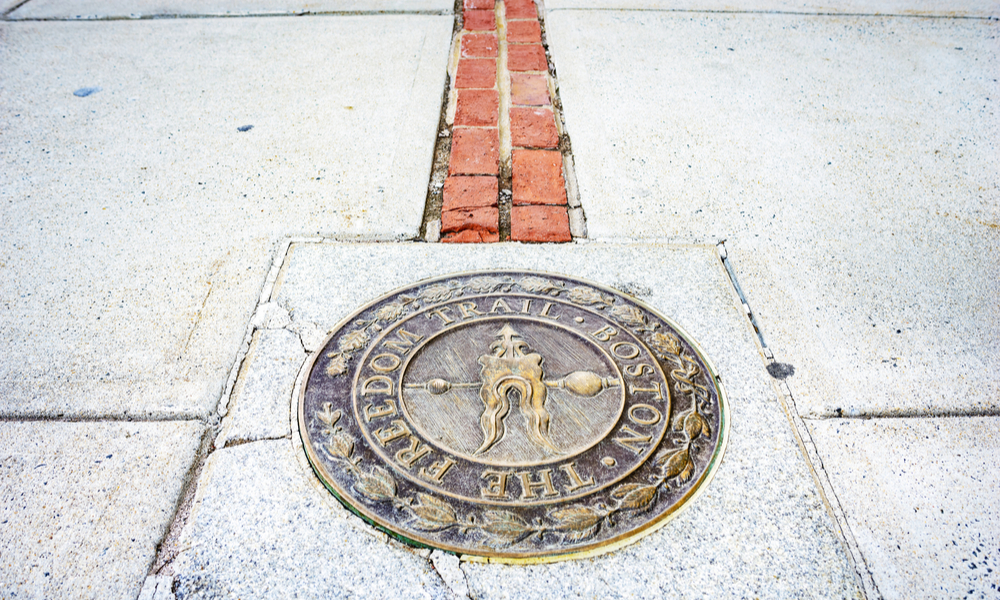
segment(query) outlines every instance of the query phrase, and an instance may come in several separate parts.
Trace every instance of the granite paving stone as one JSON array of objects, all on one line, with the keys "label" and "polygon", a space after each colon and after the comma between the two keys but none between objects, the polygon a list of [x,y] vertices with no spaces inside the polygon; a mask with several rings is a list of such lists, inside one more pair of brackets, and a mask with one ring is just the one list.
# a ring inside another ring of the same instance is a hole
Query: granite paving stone
[{"label": "granite paving stone", "polygon": [[572,132],[576,174],[591,238],[725,241],[735,270],[775,358],[796,370],[786,381],[803,416],[989,414],[1000,410],[1000,305],[995,300],[1000,289],[1000,121],[997,117],[1000,21],[977,19],[884,18],[779,14],[721,14],[551,10],[545,24],[558,73],[567,129]]},{"label": "granite paving stone", "polygon": [[[277,242],[286,236],[323,234],[350,238],[409,239],[418,236],[435,138],[453,20],[451,16],[386,15],[323,17],[0,23],[0,223],[2,227],[0,309],[0,415],[145,416],[204,416],[214,409],[225,385]],[[82,88],[101,88],[88,96],[73,95]]]},{"label": "granite paving stone", "polygon": [[996,467],[996,457],[1000,447],[1000,417],[845,420],[808,420],[810,430],[880,594],[886,599],[955,598],[988,599],[1000,596],[1000,473]]},{"label": "granite paving stone", "polygon": [[[860,592],[834,525],[790,430],[749,325],[739,307],[713,246],[582,243],[544,247],[508,244],[480,245],[293,243],[273,299],[299,318],[328,330],[361,305],[397,287],[428,277],[469,269],[526,268],[565,273],[628,291],[674,319],[702,345],[727,387],[732,413],[731,443],[716,478],[693,504],[657,533],[611,555],[544,566],[519,567],[462,563],[473,598],[549,597],[555,588],[565,597],[859,597]],[[279,567],[255,570],[254,580],[272,582],[258,589],[279,589],[275,581],[290,582],[280,593],[294,595],[294,590],[331,589],[317,579],[339,571],[356,580],[354,561],[322,563],[323,568],[304,573],[300,584],[281,571],[280,565],[302,563],[316,545],[335,557],[358,539],[310,514],[309,542],[299,542],[307,528],[303,518],[267,516],[265,531],[276,540],[296,540],[273,549],[266,541],[248,540],[235,524],[260,515],[285,514],[269,507],[244,513],[243,505],[256,506],[264,491],[289,489],[285,473],[297,459],[305,480],[313,477],[284,440],[244,444],[215,453],[199,487],[218,500],[201,503],[188,526],[198,540],[221,540],[217,544],[201,543],[177,572],[178,581],[221,581],[238,586],[243,597],[264,597],[241,583],[232,584],[239,564],[261,564],[265,555]],[[266,494],[267,503],[327,504],[326,492],[313,482],[310,493]],[[276,460],[260,468],[241,461],[266,454]],[[416,585],[421,576],[416,573],[398,577],[400,586]],[[361,521],[349,518],[352,532]],[[383,568],[377,555],[374,570]],[[368,545],[357,556],[367,556]]]},{"label": "granite paving stone", "polygon": [[[180,16],[237,16],[260,15],[291,15],[348,12],[375,12],[384,13],[416,11],[450,13],[454,4],[448,0],[220,0],[31,0],[23,4],[8,16],[13,19],[86,19],[141,18]],[[13,1],[12,6],[21,3]]]},{"label": "granite paving stone", "polygon": [[244,370],[234,390],[220,434],[215,441],[216,447],[222,447],[230,443],[288,436],[290,431],[287,417],[289,397],[297,375],[306,354],[298,334],[287,329],[263,329],[256,332],[250,349],[244,361]]},{"label": "granite paving stone", "polygon": [[174,577],[173,589],[177,600],[198,599],[383,598],[449,599],[451,593],[424,554],[390,541],[347,511],[319,484],[307,465],[303,465],[291,440],[283,439],[244,444],[214,452],[203,470],[191,515],[181,540],[182,551],[171,566]]},{"label": "granite paving stone", "polygon": [[191,421],[136,423],[37,422],[0,422],[0,588],[0,596],[7,598],[136,598],[154,557],[157,545],[167,530],[200,442],[203,424]]}]

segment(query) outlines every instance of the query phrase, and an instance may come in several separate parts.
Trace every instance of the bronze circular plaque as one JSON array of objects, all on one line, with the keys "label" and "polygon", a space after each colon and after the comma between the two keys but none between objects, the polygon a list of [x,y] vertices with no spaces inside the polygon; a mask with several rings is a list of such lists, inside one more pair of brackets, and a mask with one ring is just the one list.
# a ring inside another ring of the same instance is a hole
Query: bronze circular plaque
[{"label": "bronze circular plaque", "polygon": [[298,399],[298,424],[305,452],[319,478],[349,509],[403,540],[476,557],[510,562],[555,560],[613,549],[655,529],[706,484],[721,460],[729,423],[725,395],[710,365],[693,341],[668,319],[620,292],[560,275],[511,271],[459,274],[425,281],[389,294],[355,313],[338,327],[306,366]]}]

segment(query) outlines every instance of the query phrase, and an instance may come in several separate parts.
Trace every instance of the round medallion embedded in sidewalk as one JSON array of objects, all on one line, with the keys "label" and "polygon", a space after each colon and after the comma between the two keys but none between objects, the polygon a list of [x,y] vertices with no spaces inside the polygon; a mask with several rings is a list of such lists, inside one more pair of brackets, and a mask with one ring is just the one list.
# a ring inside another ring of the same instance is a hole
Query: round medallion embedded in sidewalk
[{"label": "round medallion embedded in sidewalk", "polygon": [[307,364],[298,401],[298,427],[308,459],[324,485],[352,510],[398,538],[478,558],[510,562],[540,562],[598,553],[622,546],[658,528],[707,483],[722,459],[728,427],[728,409],[721,385],[699,347],[670,320],[620,292],[560,275],[519,271],[462,273],[419,283],[388,294],[345,319]]}]

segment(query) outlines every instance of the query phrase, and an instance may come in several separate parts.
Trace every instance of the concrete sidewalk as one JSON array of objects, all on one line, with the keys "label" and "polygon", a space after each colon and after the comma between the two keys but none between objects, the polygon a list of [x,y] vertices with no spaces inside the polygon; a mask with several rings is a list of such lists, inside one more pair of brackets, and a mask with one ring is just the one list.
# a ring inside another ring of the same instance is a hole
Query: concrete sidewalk
[{"label": "concrete sidewalk", "polygon": [[[444,96],[456,6],[440,0],[195,2],[11,0],[0,6],[0,298],[0,439],[0,598],[530,597],[993,598],[1000,596],[1000,472],[990,461],[1000,445],[1000,116],[1000,6],[995,2],[838,3],[593,0],[539,3],[589,237],[571,244],[456,246],[418,242]],[[473,564],[447,554],[409,548],[370,528],[339,505],[309,471],[289,417],[298,370],[337,321],[377,295],[419,279],[471,268],[532,267],[582,277],[634,294],[687,328],[718,366],[733,403],[733,438],[717,478],[698,501],[658,533],[605,557],[530,567]]]}]

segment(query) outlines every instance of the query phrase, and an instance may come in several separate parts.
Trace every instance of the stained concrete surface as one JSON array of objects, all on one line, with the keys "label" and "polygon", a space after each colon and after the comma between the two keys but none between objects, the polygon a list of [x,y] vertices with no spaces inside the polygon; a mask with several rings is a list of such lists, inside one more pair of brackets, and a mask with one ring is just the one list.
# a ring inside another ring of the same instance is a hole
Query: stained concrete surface
[{"label": "stained concrete surface", "polygon": [[753,0],[737,2],[733,0],[549,0],[544,4],[548,10],[577,9],[672,11],[764,12],[778,12],[855,15],[894,15],[960,17],[990,17],[1000,15],[1000,4],[992,0],[951,0],[947,2],[939,2],[932,0],[838,0],[834,2],[813,2],[798,0]]},{"label": "stained concrete surface", "polygon": [[550,11],[547,24],[590,235],[596,239],[724,240],[749,302],[777,359],[795,366],[796,375],[787,381],[804,416],[984,413],[1000,410],[1000,304],[995,300],[1000,288],[1000,122],[996,110],[1000,96],[999,22],[987,20],[591,11]]},{"label": "stained concrete surface", "polygon": [[[169,20],[87,23],[0,23],[0,227],[5,231],[0,246],[0,345],[0,414],[65,416],[204,416],[213,410],[225,385],[276,243],[288,233],[322,233],[349,238],[395,239],[416,237],[420,225],[450,41],[452,16],[378,16]],[[82,88],[101,88],[87,96],[73,95]]]},{"label": "stained concrete surface", "polygon": [[838,419],[809,421],[809,426],[862,551],[880,593],[885,599],[930,598],[965,598],[988,599],[1000,597],[1000,474],[994,461],[1000,447],[1000,419],[993,417],[958,418],[846,420]]},{"label": "stained concrete surface", "polygon": [[171,521],[185,480],[198,449],[204,424],[189,421],[146,423],[54,423],[48,422],[0,423],[0,583],[0,597],[9,598],[134,598],[147,574],[157,546]]},{"label": "stained concrete surface", "polygon": [[[732,425],[728,449],[714,480],[694,502],[663,529],[619,551],[600,557],[540,566],[461,564],[472,598],[623,598],[860,597],[861,591],[835,527],[797,444],[760,356],[749,322],[741,311],[714,246],[669,247],[652,244],[582,244],[540,247],[515,244],[450,247],[445,245],[293,243],[270,301],[288,310],[293,321],[308,321],[327,331],[371,298],[423,278],[474,269],[521,268],[568,274],[629,291],[685,327],[713,361],[729,395]],[[424,555],[400,553],[390,544],[372,545],[373,532],[361,519],[330,508],[330,496],[311,473],[293,431],[292,439],[251,442],[214,452],[198,483],[200,498],[192,510],[180,542],[181,554],[171,569],[182,597],[316,597],[326,594],[379,598],[386,582],[379,574],[391,570],[400,595],[442,597],[426,581]],[[256,403],[242,404],[238,397],[230,405],[225,422],[256,423],[257,436],[277,425],[270,419],[248,419],[260,413]],[[274,361],[264,354],[249,358],[248,374]],[[290,347],[288,355],[302,360],[300,351]],[[289,421],[288,396],[281,425]]]},{"label": "stained concrete surface", "polygon": [[[100,19],[123,18],[160,18],[170,16],[242,16],[265,15],[293,15],[327,13],[375,12],[380,13],[423,12],[450,13],[454,4],[448,0],[315,0],[145,0],[29,0],[10,13],[8,18],[21,20],[36,19]],[[17,6],[18,1],[11,3],[11,7]]]}]

